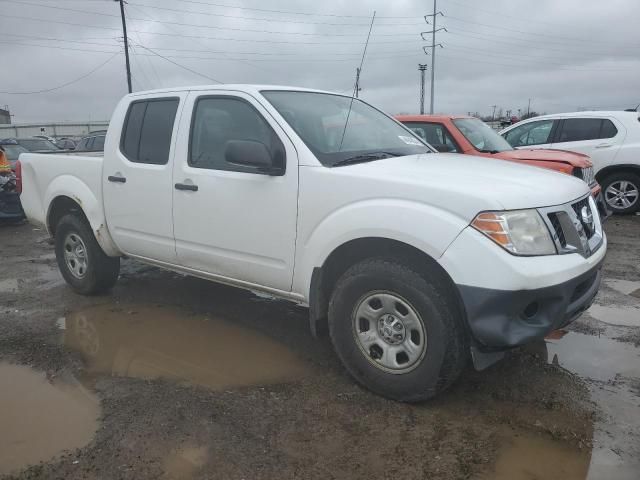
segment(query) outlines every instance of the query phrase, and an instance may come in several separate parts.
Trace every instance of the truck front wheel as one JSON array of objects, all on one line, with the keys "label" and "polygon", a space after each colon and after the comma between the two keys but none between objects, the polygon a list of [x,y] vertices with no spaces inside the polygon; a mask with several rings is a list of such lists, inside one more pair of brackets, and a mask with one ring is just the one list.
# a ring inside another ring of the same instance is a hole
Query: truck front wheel
[{"label": "truck front wheel", "polygon": [[108,290],[113,287],[119,275],[120,265],[120,258],[107,256],[98,244],[86,220],[76,215],[70,214],[62,217],[56,227],[55,244],[56,259],[61,273],[67,283],[77,292],[84,295],[98,294]]},{"label": "truck front wheel", "polygon": [[465,335],[458,310],[451,303],[442,282],[429,280],[431,275],[422,274],[397,259],[371,258],[350,267],[338,280],[329,303],[329,330],[334,347],[343,364],[356,380],[371,391],[391,399],[410,402],[428,399],[443,391],[459,376],[467,361]]}]

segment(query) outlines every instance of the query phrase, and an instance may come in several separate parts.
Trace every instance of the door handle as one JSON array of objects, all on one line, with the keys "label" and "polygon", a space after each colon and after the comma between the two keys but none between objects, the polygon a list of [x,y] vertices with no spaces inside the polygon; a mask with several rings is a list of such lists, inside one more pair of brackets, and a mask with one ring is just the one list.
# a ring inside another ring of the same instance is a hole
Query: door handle
[{"label": "door handle", "polygon": [[597,145],[596,144],[595,148],[607,148],[612,146],[612,144],[610,143],[602,143]]},{"label": "door handle", "polygon": [[190,184],[177,183],[175,184],[175,188],[176,190],[187,191],[198,191],[198,186],[196,185]]},{"label": "door handle", "polygon": [[118,183],[126,183],[126,177],[116,176],[110,175],[112,176],[108,176],[108,181]]}]

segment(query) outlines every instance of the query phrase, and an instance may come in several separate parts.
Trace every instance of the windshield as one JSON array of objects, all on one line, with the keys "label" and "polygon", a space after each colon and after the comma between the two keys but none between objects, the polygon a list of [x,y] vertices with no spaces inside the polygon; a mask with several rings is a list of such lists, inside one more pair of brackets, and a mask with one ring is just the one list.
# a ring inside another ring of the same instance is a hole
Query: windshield
[{"label": "windshield", "polygon": [[482,152],[488,152],[495,153],[513,150],[512,146],[485,123],[476,118],[460,118],[452,121],[468,141],[473,144],[476,149]]},{"label": "windshield", "polygon": [[51,142],[45,139],[35,138],[28,139],[22,139],[18,140],[19,144],[28,150],[33,152],[34,151],[58,150],[58,148]]},{"label": "windshield", "polygon": [[20,145],[4,144],[1,146],[4,150],[8,160],[12,162],[16,161],[21,153],[27,152],[29,151]]},{"label": "windshield", "polygon": [[324,166],[333,166],[356,156],[364,160],[373,160],[387,156],[400,156],[424,153],[430,153],[431,149],[411,133],[389,117],[362,101],[339,95],[310,92],[290,91],[262,91],[265,97],[287,121]]}]

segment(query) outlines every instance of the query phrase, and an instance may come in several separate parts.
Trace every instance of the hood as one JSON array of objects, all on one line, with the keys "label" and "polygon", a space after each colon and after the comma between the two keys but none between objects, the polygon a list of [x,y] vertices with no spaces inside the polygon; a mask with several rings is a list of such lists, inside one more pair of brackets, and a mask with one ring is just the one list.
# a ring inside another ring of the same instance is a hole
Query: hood
[{"label": "hood", "polygon": [[558,162],[568,164],[577,168],[584,168],[592,166],[589,156],[579,153],[556,149],[517,149],[494,154],[493,157],[508,160],[531,161]]},{"label": "hood", "polygon": [[358,177],[359,190],[378,196],[385,192],[384,196],[422,202],[456,214],[469,221],[479,212],[487,210],[522,209],[552,206],[566,203],[589,194],[589,187],[580,179],[553,171],[512,162],[497,162],[489,158],[460,154],[435,153],[391,158],[348,166],[331,168],[332,174]]}]

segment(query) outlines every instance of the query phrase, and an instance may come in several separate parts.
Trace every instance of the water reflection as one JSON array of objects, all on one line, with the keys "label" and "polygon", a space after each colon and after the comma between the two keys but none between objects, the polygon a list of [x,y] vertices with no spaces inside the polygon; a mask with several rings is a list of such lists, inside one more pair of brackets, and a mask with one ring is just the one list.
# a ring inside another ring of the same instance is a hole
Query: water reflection
[{"label": "water reflection", "polygon": [[49,460],[66,450],[82,447],[91,440],[97,428],[100,409],[97,398],[72,378],[54,378],[25,366],[0,363],[0,443],[0,476],[30,464]]},{"label": "water reflection", "polygon": [[241,386],[274,384],[300,379],[309,373],[309,366],[294,353],[276,341],[253,330],[238,326],[223,319],[192,315],[171,307],[145,306],[118,308],[108,305],[101,305],[70,314],[65,319],[64,341],[67,346],[82,353],[88,372],[145,379],[162,378],[203,386],[215,390]]}]

